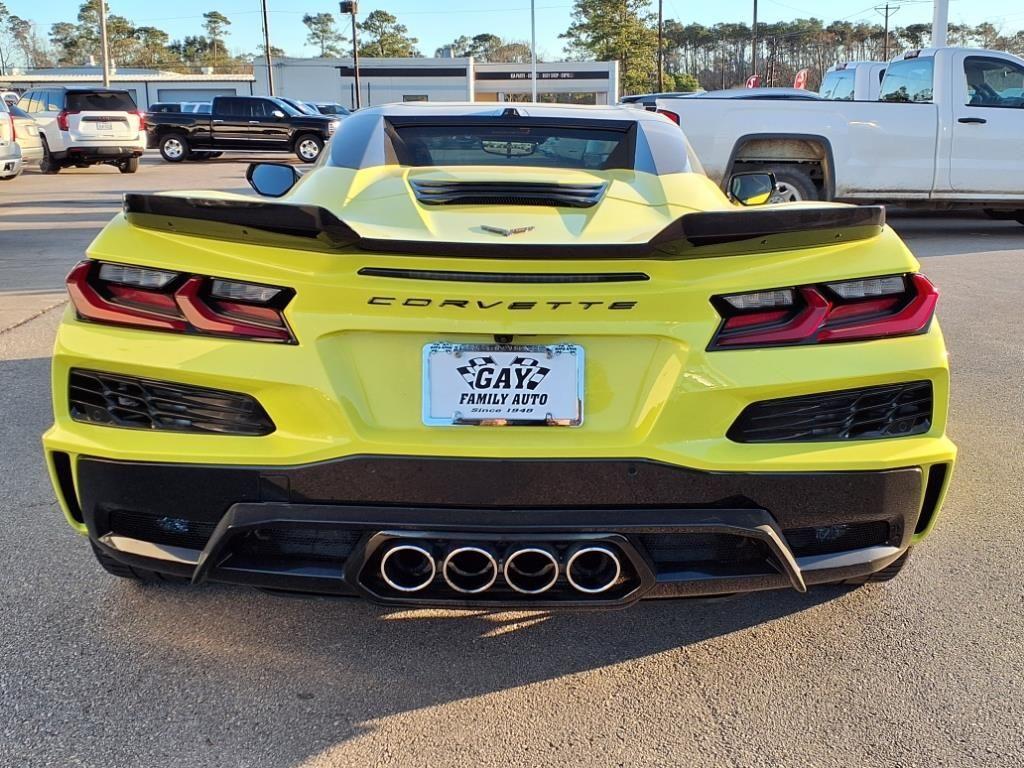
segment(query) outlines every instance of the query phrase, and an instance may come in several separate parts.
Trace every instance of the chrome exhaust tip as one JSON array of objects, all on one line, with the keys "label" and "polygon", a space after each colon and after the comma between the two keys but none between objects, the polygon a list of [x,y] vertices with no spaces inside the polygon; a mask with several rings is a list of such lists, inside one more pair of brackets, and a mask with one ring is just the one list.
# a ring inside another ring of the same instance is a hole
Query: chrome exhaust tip
[{"label": "chrome exhaust tip", "polygon": [[493,553],[487,549],[475,546],[462,546],[451,550],[445,558],[442,567],[442,576],[449,587],[458,592],[466,594],[476,594],[489,589],[496,581],[499,570],[497,561]]},{"label": "chrome exhaust tip", "polygon": [[540,594],[552,588],[558,579],[559,565],[556,555],[546,548],[534,547],[524,547],[510,552],[505,559],[503,573],[506,583],[516,592],[529,595]]},{"label": "chrome exhaust tip", "polygon": [[612,588],[618,581],[621,575],[621,564],[618,554],[611,548],[604,545],[597,544],[582,546],[574,549],[568,559],[566,566],[566,576],[570,584],[578,591],[588,594],[600,594]]},{"label": "chrome exhaust tip", "polygon": [[425,547],[414,544],[397,544],[386,551],[381,560],[379,568],[381,577],[387,585],[398,591],[409,593],[419,591],[430,585],[436,574],[436,566],[432,553]]}]

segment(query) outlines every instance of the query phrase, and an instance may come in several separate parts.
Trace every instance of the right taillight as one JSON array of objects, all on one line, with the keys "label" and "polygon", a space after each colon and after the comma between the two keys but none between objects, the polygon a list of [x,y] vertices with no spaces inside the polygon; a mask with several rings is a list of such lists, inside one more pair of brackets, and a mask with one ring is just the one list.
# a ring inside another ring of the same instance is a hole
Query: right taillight
[{"label": "right taillight", "polygon": [[927,330],[937,303],[938,291],[924,275],[913,273],[774,289],[713,297],[712,302],[723,320],[709,347],[710,350],[824,343],[913,335]]},{"label": "right taillight", "polygon": [[677,125],[681,125],[681,121],[680,116],[676,113],[672,111],[664,109],[656,109],[655,111],[660,114],[666,117]]},{"label": "right taillight", "polygon": [[294,292],[283,288],[134,266],[85,260],[76,265],[66,280],[69,295],[79,316],[91,321],[148,329],[222,336],[241,339],[294,343],[295,339],[284,318],[283,311]]}]

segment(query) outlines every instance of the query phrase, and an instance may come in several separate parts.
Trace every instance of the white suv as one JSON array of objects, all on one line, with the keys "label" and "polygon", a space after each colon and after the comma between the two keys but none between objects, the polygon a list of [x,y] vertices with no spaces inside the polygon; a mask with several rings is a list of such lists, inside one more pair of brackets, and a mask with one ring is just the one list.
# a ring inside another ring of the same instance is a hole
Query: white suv
[{"label": "white suv", "polygon": [[145,122],[131,95],[124,90],[89,87],[46,87],[29,90],[20,99],[17,106],[32,115],[38,123],[44,144],[44,156],[39,167],[43,173],[57,173],[61,168],[70,166],[83,167],[99,163],[114,165],[123,173],[135,173],[146,146]]}]

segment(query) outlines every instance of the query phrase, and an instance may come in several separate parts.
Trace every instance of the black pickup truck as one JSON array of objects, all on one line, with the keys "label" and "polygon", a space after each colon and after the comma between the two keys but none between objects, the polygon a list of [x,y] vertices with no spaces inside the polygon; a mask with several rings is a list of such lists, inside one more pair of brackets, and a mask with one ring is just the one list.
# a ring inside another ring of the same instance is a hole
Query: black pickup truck
[{"label": "black pickup truck", "polygon": [[210,113],[197,114],[174,112],[150,114],[147,121],[148,147],[159,149],[163,158],[170,162],[205,159],[226,151],[274,152],[294,152],[301,161],[311,163],[315,161],[339,124],[339,118],[335,116],[302,114],[283,101],[272,97],[246,96],[214,97]]}]

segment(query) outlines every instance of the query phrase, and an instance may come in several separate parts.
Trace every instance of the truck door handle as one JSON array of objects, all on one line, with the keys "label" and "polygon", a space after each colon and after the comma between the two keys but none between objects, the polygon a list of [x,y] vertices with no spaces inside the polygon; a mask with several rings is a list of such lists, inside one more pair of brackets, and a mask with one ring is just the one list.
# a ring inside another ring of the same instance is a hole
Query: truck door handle
[{"label": "truck door handle", "polygon": [[251,125],[256,125],[260,124],[260,121],[256,120],[251,120],[247,122]]},{"label": "truck door handle", "polygon": [[963,117],[958,119],[958,122],[964,124],[986,124],[987,120],[983,118],[977,117]]},{"label": "truck door handle", "polygon": [[214,119],[213,118],[212,123],[217,124],[222,123],[225,121],[221,119]]}]

